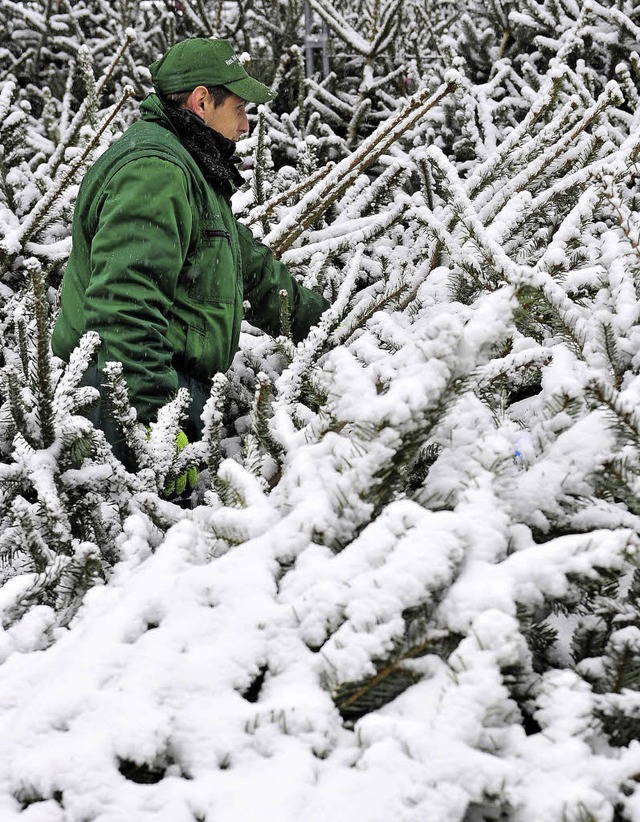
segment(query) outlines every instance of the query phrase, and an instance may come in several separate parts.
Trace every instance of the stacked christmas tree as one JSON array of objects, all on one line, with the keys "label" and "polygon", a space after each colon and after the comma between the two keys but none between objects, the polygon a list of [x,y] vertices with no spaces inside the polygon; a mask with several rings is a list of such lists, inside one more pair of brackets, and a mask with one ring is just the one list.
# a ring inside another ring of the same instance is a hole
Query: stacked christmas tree
[{"label": "stacked christmas tree", "polygon": [[[496,820],[640,821],[640,575],[638,568],[640,453],[640,234],[638,178],[640,143],[640,29],[634,4],[522,3],[516,9],[407,2],[364,4],[309,0],[306,35],[324,44],[323,60],[305,61],[305,10],[295,3],[225,4],[18,4],[7,1],[0,12],[7,32],[0,56],[2,335],[0,586],[0,817],[19,820],[341,820],[434,822]],[[255,112],[252,136],[239,145],[248,185],[233,198],[236,212],[306,284],[323,291],[332,305],[304,343],[292,344],[284,299],[280,337],[271,340],[246,323],[233,369],[212,381],[203,439],[178,454],[173,443],[188,397],[180,392],[148,434],[137,425],[117,364],[109,372],[113,401],[141,469],[129,474],[81,413],[94,396],[81,380],[98,340],[88,334],[68,367],[50,355],[48,330],[69,242],[68,222],[82,168],[136,116],[132,98],[149,88],[145,67],[176,37],[223,35],[254,54],[257,72],[281,92],[276,102]],[[194,461],[201,471],[189,508],[166,500],[165,483]]]}]

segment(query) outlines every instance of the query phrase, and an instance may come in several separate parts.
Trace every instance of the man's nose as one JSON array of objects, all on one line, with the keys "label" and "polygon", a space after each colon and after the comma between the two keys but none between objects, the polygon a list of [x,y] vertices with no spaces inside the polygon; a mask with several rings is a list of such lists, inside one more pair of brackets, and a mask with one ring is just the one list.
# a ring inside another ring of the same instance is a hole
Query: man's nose
[{"label": "man's nose", "polygon": [[243,134],[249,132],[249,125],[248,118],[246,112],[241,112],[238,123],[238,131]]}]

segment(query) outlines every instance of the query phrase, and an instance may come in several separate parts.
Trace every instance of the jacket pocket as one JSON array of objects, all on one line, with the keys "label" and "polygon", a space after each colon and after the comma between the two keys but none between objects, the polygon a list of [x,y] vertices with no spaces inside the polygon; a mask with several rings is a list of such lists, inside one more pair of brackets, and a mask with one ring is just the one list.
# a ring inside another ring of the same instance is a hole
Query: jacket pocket
[{"label": "jacket pocket", "polygon": [[220,303],[233,304],[236,299],[237,275],[232,248],[231,234],[225,229],[205,224],[200,233],[200,239],[196,253],[192,261],[188,279],[189,283],[188,293],[191,300],[197,303]]},{"label": "jacket pocket", "polygon": [[221,229],[208,228],[204,228],[202,232],[203,238],[206,240],[213,238],[224,238],[230,242],[231,240],[230,234],[228,231]]}]

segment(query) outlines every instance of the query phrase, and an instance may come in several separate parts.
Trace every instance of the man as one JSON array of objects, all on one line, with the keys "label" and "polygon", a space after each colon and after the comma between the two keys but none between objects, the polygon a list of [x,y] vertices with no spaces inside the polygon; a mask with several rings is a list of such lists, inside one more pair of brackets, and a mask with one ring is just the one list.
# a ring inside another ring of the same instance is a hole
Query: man
[{"label": "man", "polygon": [[[227,371],[236,352],[245,299],[250,305],[246,319],[272,335],[280,332],[280,290],[288,292],[294,341],[302,339],[329,304],[320,295],[297,284],[285,267],[233,217],[228,198],[243,181],[232,158],[237,140],[249,130],[245,104],[266,102],[274,96],[267,87],[248,75],[228,41],[197,38],[180,42],[150,67],[155,92],[141,103],[141,118],[93,164],[80,187],[73,220],[72,252],[64,274],[61,293],[61,310],[51,339],[54,353],[67,361],[83,332],[97,330],[102,342],[89,381],[98,386],[106,361],[121,361],[138,419],[147,424],[182,385],[188,388],[193,398],[185,430],[189,439],[198,438],[202,428],[200,417],[215,372]],[[93,418],[115,445],[119,436],[103,402]],[[115,451],[122,458],[126,453],[121,444]]]}]

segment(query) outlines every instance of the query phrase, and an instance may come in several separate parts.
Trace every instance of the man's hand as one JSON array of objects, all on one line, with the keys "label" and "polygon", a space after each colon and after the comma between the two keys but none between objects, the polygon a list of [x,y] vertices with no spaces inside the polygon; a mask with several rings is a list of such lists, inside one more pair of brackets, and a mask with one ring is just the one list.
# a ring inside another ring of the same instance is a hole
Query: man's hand
[{"label": "man's hand", "polygon": [[[196,487],[198,476],[198,472],[196,467],[192,465],[187,467],[182,473],[166,484],[163,490],[163,496],[170,497],[180,496],[188,489],[190,491]],[[187,436],[184,432],[179,431],[176,437],[176,442],[177,452],[180,453],[189,443]]]}]

